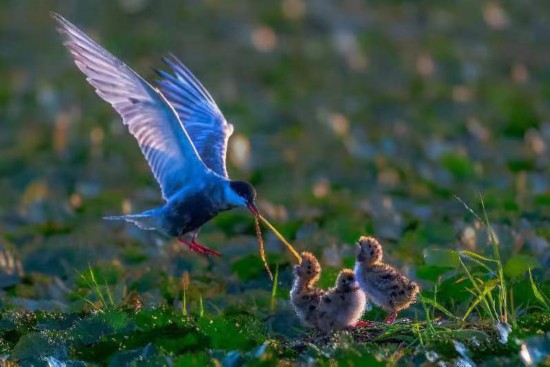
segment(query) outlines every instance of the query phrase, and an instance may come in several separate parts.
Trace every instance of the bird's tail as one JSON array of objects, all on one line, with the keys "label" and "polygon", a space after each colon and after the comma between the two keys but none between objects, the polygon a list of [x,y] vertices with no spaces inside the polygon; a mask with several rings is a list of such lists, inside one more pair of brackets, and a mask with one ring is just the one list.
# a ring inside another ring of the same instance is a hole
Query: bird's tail
[{"label": "bird's tail", "polygon": [[141,213],[116,216],[106,216],[102,219],[109,220],[123,220],[131,223],[144,230],[155,230],[157,229],[156,225],[157,219],[154,212],[152,210]]}]

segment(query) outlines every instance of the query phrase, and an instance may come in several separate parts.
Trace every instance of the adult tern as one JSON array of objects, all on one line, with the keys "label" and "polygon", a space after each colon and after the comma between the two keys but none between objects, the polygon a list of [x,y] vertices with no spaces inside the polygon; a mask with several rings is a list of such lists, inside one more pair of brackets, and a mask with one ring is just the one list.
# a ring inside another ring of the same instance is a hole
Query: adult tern
[{"label": "adult tern", "polygon": [[[197,243],[196,239],[201,226],[221,212],[237,207],[246,207],[257,217],[261,217],[255,205],[256,194],[253,186],[246,182],[229,180],[226,168],[226,153],[228,140],[233,131],[233,126],[227,122],[211,95],[191,72],[174,55],[164,59],[172,73],[157,71],[161,78],[156,88],[150,84],[133,70],[94,41],[74,25],[58,14],[52,12],[52,16],[57,22],[59,31],[78,68],[86,75],[86,80],[91,84],[102,99],[111,104],[120,115],[124,124],[137,141],[160,187],[164,205],[136,214],[104,217],[110,220],[125,220],[145,230],[155,230],[167,236],[176,237],[192,251],[205,255],[220,256],[218,252]],[[183,238],[190,233],[190,239]]]}]

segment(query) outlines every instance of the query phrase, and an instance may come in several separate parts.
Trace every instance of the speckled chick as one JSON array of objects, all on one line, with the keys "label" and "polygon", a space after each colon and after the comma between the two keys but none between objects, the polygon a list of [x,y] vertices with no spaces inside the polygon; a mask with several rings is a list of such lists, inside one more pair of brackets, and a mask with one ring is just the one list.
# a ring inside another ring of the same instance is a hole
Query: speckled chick
[{"label": "speckled chick", "polygon": [[361,236],[357,242],[359,249],[355,267],[355,272],[359,283],[362,289],[373,302],[382,308],[390,312],[385,321],[390,324],[395,321],[398,312],[409,307],[414,302],[419,289],[418,285],[407,278],[394,268],[382,261],[383,253],[381,244],[373,237]]},{"label": "speckled chick", "polygon": [[302,260],[301,264],[294,266],[294,279],[292,288],[290,294],[291,303],[297,315],[305,327],[315,327],[315,323],[317,316],[318,306],[325,291],[315,286],[321,275],[321,267],[319,262],[313,254],[308,252],[301,253]]},{"label": "speckled chick", "polygon": [[335,287],[327,290],[320,303],[318,311],[316,326],[318,330],[325,333],[342,329],[353,326],[358,322],[364,312],[366,304],[366,295],[361,289],[357,281],[353,270],[349,269],[344,269],[339,274],[337,278]]}]

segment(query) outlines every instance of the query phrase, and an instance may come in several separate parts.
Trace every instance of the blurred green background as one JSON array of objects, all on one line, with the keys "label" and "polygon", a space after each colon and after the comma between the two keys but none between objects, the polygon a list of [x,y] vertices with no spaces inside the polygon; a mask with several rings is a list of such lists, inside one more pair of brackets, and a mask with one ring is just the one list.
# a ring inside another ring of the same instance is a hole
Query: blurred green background
[{"label": "blurred green background", "polygon": [[[225,254],[221,259],[203,259],[172,242],[130,226],[103,222],[102,215],[139,211],[161,203],[159,190],[132,137],[124,129],[117,114],[93,92],[64,49],[48,12],[54,10],[76,24],[150,81],[156,77],[151,67],[162,68],[161,56],[173,52],[196,74],[213,96],[236,132],[230,141],[228,165],[231,178],[249,180],[257,187],[260,208],[298,248],[316,252],[328,269],[323,285],[332,284],[335,270],[353,263],[355,239],[362,234],[373,234],[385,241],[387,258],[410,273],[423,263],[423,250],[428,247],[461,248],[485,253],[485,236],[475,218],[454,198],[455,194],[480,213],[479,193],[483,194],[487,212],[502,240],[503,257],[524,254],[533,258],[541,276],[548,277],[550,198],[550,103],[550,7],[546,1],[474,1],[446,2],[289,0],[262,2],[121,0],[115,1],[2,1],[0,5],[0,230],[4,269],[1,294],[5,303],[28,309],[67,309],[81,302],[74,294],[79,274],[90,266],[102,270],[124,298],[134,291],[147,305],[178,303],[179,278],[186,270],[208,306],[222,309],[232,302],[229,295],[248,307],[264,307],[258,294],[269,294],[271,287],[257,255],[253,218],[239,209],[221,215],[202,229],[201,242]],[[265,233],[272,266],[279,262],[281,290],[290,288],[290,259],[273,235]]]}]

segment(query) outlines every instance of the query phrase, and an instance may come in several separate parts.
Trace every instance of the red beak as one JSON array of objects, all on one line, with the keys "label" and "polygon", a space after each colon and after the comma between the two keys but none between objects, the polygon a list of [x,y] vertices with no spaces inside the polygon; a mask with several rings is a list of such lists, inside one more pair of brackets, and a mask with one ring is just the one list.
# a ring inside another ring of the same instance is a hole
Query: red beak
[{"label": "red beak", "polygon": [[250,211],[255,217],[259,217],[260,215],[259,211],[258,210],[253,202],[249,202],[248,204],[247,202],[247,206]]}]

